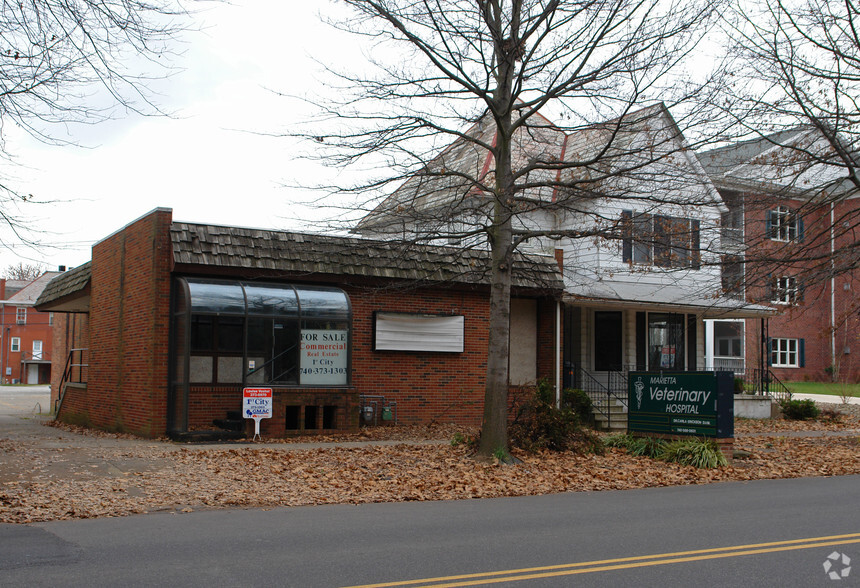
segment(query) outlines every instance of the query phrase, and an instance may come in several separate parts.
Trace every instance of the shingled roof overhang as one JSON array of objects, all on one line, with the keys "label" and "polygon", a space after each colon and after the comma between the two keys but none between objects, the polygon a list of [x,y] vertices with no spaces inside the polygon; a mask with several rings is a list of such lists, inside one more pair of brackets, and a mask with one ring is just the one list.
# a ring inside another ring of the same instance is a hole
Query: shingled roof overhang
[{"label": "shingled roof overhang", "polygon": [[[489,255],[487,251],[395,241],[385,241],[346,237],[297,233],[258,229],[183,223],[176,222],[170,227],[175,272],[206,273],[289,279],[324,279],[344,284],[393,283],[419,286],[424,285],[447,284],[489,286]],[[514,262],[513,287],[559,296],[563,289],[563,281],[556,261],[553,257],[519,255]]]},{"label": "shingled roof overhang", "polygon": [[34,306],[37,310],[47,312],[66,312],[70,313],[81,312],[89,312],[90,296],[91,262],[87,262],[60,275],[51,280],[36,300]]}]

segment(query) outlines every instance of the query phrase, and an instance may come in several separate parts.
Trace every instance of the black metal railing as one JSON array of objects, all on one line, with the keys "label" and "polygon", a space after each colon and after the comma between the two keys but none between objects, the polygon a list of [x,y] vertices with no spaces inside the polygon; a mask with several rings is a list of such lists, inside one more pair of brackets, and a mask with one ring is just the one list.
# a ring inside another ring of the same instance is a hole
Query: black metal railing
[{"label": "black metal railing", "polygon": [[611,407],[615,405],[627,406],[626,389],[626,375],[618,371],[606,372],[607,378],[600,378],[576,365],[567,365],[569,387],[583,390],[591,398],[593,410],[604,418],[600,420],[605,420],[607,428],[611,427],[612,419],[612,412]]},{"label": "black metal railing", "polygon": [[735,374],[735,392],[752,395],[764,396],[768,396],[774,400],[779,401],[791,399],[792,393],[778,377],[769,370],[753,369],[748,369],[742,374]]},{"label": "black metal railing", "polygon": [[55,415],[59,414],[68,384],[85,384],[87,381],[88,359],[88,348],[76,348],[70,350],[64,370],[59,385],[59,392],[58,397],[55,402],[54,411]]}]

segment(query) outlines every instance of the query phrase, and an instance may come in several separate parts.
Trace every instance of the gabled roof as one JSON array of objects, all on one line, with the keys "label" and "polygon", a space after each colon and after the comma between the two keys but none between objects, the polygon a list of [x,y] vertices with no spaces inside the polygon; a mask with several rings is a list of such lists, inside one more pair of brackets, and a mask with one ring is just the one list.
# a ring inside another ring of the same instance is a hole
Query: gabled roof
[{"label": "gabled roof", "polygon": [[91,274],[91,261],[55,276],[44,288],[34,303],[36,310],[62,312],[88,312],[89,306],[89,289]]},{"label": "gabled roof", "polygon": [[[352,278],[394,279],[433,283],[446,282],[485,285],[489,283],[489,256],[486,251],[424,245],[397,241],[385,241],[247,228],[174,222],[170,230],[174,261],[179,270],[183,265],[210,268],[240,268],[246,270],[262,270],[292,276],[337,276],[342,280]],[[521,255],[516,259],[514,270],[514,286],[560,292],[563,286],[557,263],[553,257]]]},{"label": "gabled roof", "polygon": [[6,302],[10,304],[25,305],[33,305],[52,280],[57,276],[61,275],[62,272],[51,271],[43,273],[42,275],[28,283],[22,288],[9,297]]},{"label": "gabled roof", "polygon": [[[548,163],[544,168],[537,169],[517,182],[544,183],[549,185],[529,189],[528,197],[550,203],[556,198],[559,184],[579,185],[581,190],[600,195],[602,181],[629,168],[634,169],[660,158],[667,153],[684,150],[683,136],[664,104],[658,103],[626,114],[618,118],[567,132],[539,115],[533,115],[531,124],[518,128],[513,137],[513,165],[515,170],[522,169],[531,162]],[[460,136],[423,168],[410,177],[356,225],[356,232],[397,227],[405,221],[420,220],[421,214],[432,215],[437,211],[444,213],[434,218],[461,215],[485,202],[486,196],[481,193],[481,186],[492,186],[494,167],[491,152],[480,144],[493,145],[496,141],[496,128],[489,114],[485,114],[465,135],[473,140]],[[708,183],[706,172],[696,163],[690,167],[690,173]],[[715,205],[720,203],[715,194]],[[694,160],[695,154],[687,154]]]},{"label": "gabled roof", "polygon": [[845,175],[844,169],[837,165],[829,165],[822,162],[832,150],[819,132],[809,127],[797,127],[700,153],[699,158],[714,183],[723,188],[776,193],[791,197],[812,197],[826,186],[837,186]]},{"label": "gabled roof", "polygon": [[709,150],[699,154],[699,158],[708,173],[714,175],[722,175],[729,174],[737,167],[754,160],[766,152],[773,150],[777,147],[791,142],[797,135],[807,132],[809,129],[798,127],[769,135],[738,142],[725,146]]}]

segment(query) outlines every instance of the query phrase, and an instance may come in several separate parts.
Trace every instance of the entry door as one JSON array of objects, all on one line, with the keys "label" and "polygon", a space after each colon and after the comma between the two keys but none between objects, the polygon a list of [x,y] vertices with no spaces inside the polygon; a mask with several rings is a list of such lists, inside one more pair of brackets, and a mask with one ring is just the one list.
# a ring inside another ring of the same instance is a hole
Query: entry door
[{"label": "entry door", "polygon": [[620,370],[622,366],[622,348],[623,334],[622,311],[596,311],[594,317],[594,327],[595,331],[594,342],[594,371],[601,371]]},{"label": "entry door", "polygon": [[33,340],[33,352],[32,356],[34,360],[42,360],[42,340]]},{"label": "entry door", "polygon": [[27,384],[39,384],[39,366],[36,364],[29,364],[27,372]]}]

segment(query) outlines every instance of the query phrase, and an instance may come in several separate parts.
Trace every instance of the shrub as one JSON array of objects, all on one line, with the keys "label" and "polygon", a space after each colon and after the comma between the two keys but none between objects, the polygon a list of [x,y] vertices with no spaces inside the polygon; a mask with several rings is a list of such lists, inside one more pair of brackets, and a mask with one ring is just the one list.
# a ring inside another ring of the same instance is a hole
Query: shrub
[{"label": "shrub", "polygon": [[744,379],[740,377],[734,377],[734,393],[738,394],[744,392],[745,386]]},{"label": "shrub", "polygon": [[780,403],[783,415],[786,419],[793,420],[805,420],[817,418],[820,412],[812,400],[808,399],[804,400],[782,400]]},{"label": "shrub", "polygon": [[562,403],[573,411],[583,423],[592,423],[594,419],[593,408],[593,403],[591,397],[584,391],[580,389],[564,389],[562,396]]},{"label": "shrub", "polygon": [[643,456],[651,458],[657,458],[661,451],[664,441],[660,439],[647,436],[638,437],[627,434],[619,434],[608,437],[604,440],[604,444],[608,447],[619,447],[625,449],[630,455],[637,456]]},{"label": "shrub", "polygon": [[518,405],[515,415],[509,427],[509,439],[511,446],[532,452],[544,449],[556,451],[572,451],[584,453],[602,452],[603,444],[594,432],[584,427],[577,413],[568,406],[556,409],[551,387],[543,379],[536,387],[532,395]]},{"label": "shrub", "polygon": [[607,438],[603,441],[607,447],[618,447],[626,449],[630,455],[648,457],[654,459],[702,468],[714,468],[719,466],[728,465],[726,459],[715,442],[708,439],[684,439],[672,441],[667,441],[647,436],[635,437],[628,434],[619,434]]},{"label": "shrub", "polygon": [[693,466],[699,468],[714,468],[727,465],[727,460],[715,442],[709,439],[688,439],[668,442],[663,444],[660,453],[657,458],[664,461]]},{"label": "shrub", "polygon": [[839,420],[840,416],[840,412],[833,408],[827,407],[827,408],[820,409],[819,419],[834,422]]}]

